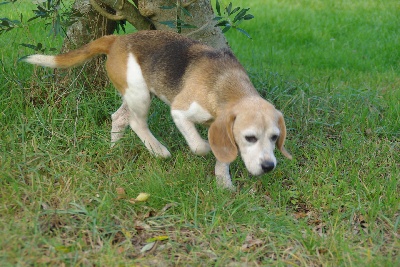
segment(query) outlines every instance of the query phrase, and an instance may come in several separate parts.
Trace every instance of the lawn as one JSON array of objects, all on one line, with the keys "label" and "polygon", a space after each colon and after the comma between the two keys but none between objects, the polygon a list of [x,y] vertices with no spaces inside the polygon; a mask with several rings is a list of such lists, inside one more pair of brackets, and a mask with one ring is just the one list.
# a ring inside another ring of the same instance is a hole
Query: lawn
[{"label": "lawn", "polygon": [[[173,157],[165,160],[152,157],[134,133],[127,131],[125,137],[111,150],[109,141],[110,115],[120,106],[120,98],[111,85],[101,89],[77,83],[59,88],[52,78],[53,71],[17,62],[18,58],[35,52],[20,43],[36,44],[40,42],[47,48],[60,48],[63,40],[48,35],[48,28],[39,20],[23,24],[20,28],[0,35],[0,228],[0,266],[125,266],[400,266],[400,22],[400,2],[396,0],[272,0],[234,1],[234,6],[248,7],[255,18],[241,25],[254,39],[249,39],[240,33],[229,31],[227,36],[232,49],[247,70],[254,84],[261,94],[284,113],[288,131],[287,148],[295,158],[291,162],[277,152],[279,163],[274,172],[257,178],[250,176],[239,157],[230,167],[236,189],[234,193],[217,188],[214,176],[214,157],[210,154],[204,157],[193,155],[173,123],[167,107],[159,101],[154,101],[149,122],[151,130],[171,151]],[[18,18],[21,11],[25,22],[31,15],[32,4],[22,1],[0,6],[0,17]],[[151,195],[146,202],[133,201],[142,191]]]}]

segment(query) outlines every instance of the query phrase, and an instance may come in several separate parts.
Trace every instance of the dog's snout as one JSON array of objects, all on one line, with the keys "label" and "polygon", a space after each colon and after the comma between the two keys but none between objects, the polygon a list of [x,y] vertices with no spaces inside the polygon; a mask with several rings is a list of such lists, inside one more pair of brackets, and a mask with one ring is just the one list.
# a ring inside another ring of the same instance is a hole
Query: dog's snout
[{"label": "dog's snout", "polygon": [[270,161],[265,161],[261,163],[261,166],[264,172],[268,172],[273,170],[275,167],[275,166],[274,162]]}]

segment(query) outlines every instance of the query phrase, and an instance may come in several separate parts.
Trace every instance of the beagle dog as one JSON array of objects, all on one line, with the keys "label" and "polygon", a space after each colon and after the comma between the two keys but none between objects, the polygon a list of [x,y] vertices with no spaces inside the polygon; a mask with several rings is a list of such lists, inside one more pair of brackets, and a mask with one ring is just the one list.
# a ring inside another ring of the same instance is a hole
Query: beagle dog
[{"label": "beagle dog", "polygon": [[[242,66],[229,49],[218,50],[175,33],[163,31],[140,31],[133,34],[119,36],[115,35],[101,37],[76,50],[55,56],[45,55],[32,55],[25,58],[26,62],[52,68],[68,68],[82,64],[98,54],[107,54],[106,70],[111,81],[122,96],[123,102],[120,108],[111,116],[112,121],[111,141],[112,145],[122,137],[124,129],[129,125],[145,145],[150,152],[157,156],[168,157],[172,154],[158,141],[149,130],[147,122],[149,108],[152,94],[158,97],[171,107],[171,113],[173,120],[188,144],[192,152],[198,155],[206,155],[211,149],[217,160],[215,170],[218,186],[234,189],[229,172],[229,164],[240,154],[249,172],[253,175],[261,175],[274,169],[277,163],[274,153],[275,145],[287,159],[292,157],[285,148],[286,129],[283,115],[270,103],[260,97]],[[201,137],[195,127],[196,123],[209,125],[208,142]]]}]

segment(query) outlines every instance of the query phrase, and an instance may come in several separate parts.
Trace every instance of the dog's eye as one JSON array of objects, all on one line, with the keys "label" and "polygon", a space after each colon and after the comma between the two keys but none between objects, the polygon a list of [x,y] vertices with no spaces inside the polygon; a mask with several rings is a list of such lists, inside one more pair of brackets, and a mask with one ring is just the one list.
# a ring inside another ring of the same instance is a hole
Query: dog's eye
[{"label": "dog's eye", "polygon": [[246,141],[250,142],[251,143],[255,143],[259,140],[258,139],[256,136],[252,135],[247,135],[249,136],[245,136]]},{"label": "dog's eye", "polygon": [[271,141],[275,142],[278,138],[278,135],[272,135],[271,137]]}]

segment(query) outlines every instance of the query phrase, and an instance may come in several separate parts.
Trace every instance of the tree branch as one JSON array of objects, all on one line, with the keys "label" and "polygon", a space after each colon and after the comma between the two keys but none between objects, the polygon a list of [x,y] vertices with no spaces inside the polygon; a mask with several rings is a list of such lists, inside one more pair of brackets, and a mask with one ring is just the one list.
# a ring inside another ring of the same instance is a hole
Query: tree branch
[{"label": "tree branch", "polygon": [[192,0],[186,3],[182,3],[181,6],[185,8],[192,4],[196,2],[198,0]]},{"label": "tree branch", "polygon": [[117,21],[118,20],[124,20],[125,18],[125,17],[121,15],[117,15],[111,14],[109,13],[100,6],[96,1],[97,0],[89,0],[90,3],[95,10],[103,16],[107,18],[108,19]]},{"label": "tree branch", "polygon": [[[99,12],[102,15],[109,19],[114,20],[120,20],[125,19],[130,23],[138,30],[142,30],[155,29],[154,25],[150,19],[141,15],[136,7],[131,3],[125,0],[89,0],[95,10]],[[99,2],[115,10],[117,14],[111,14],[105,11],[99,4]]]}]

